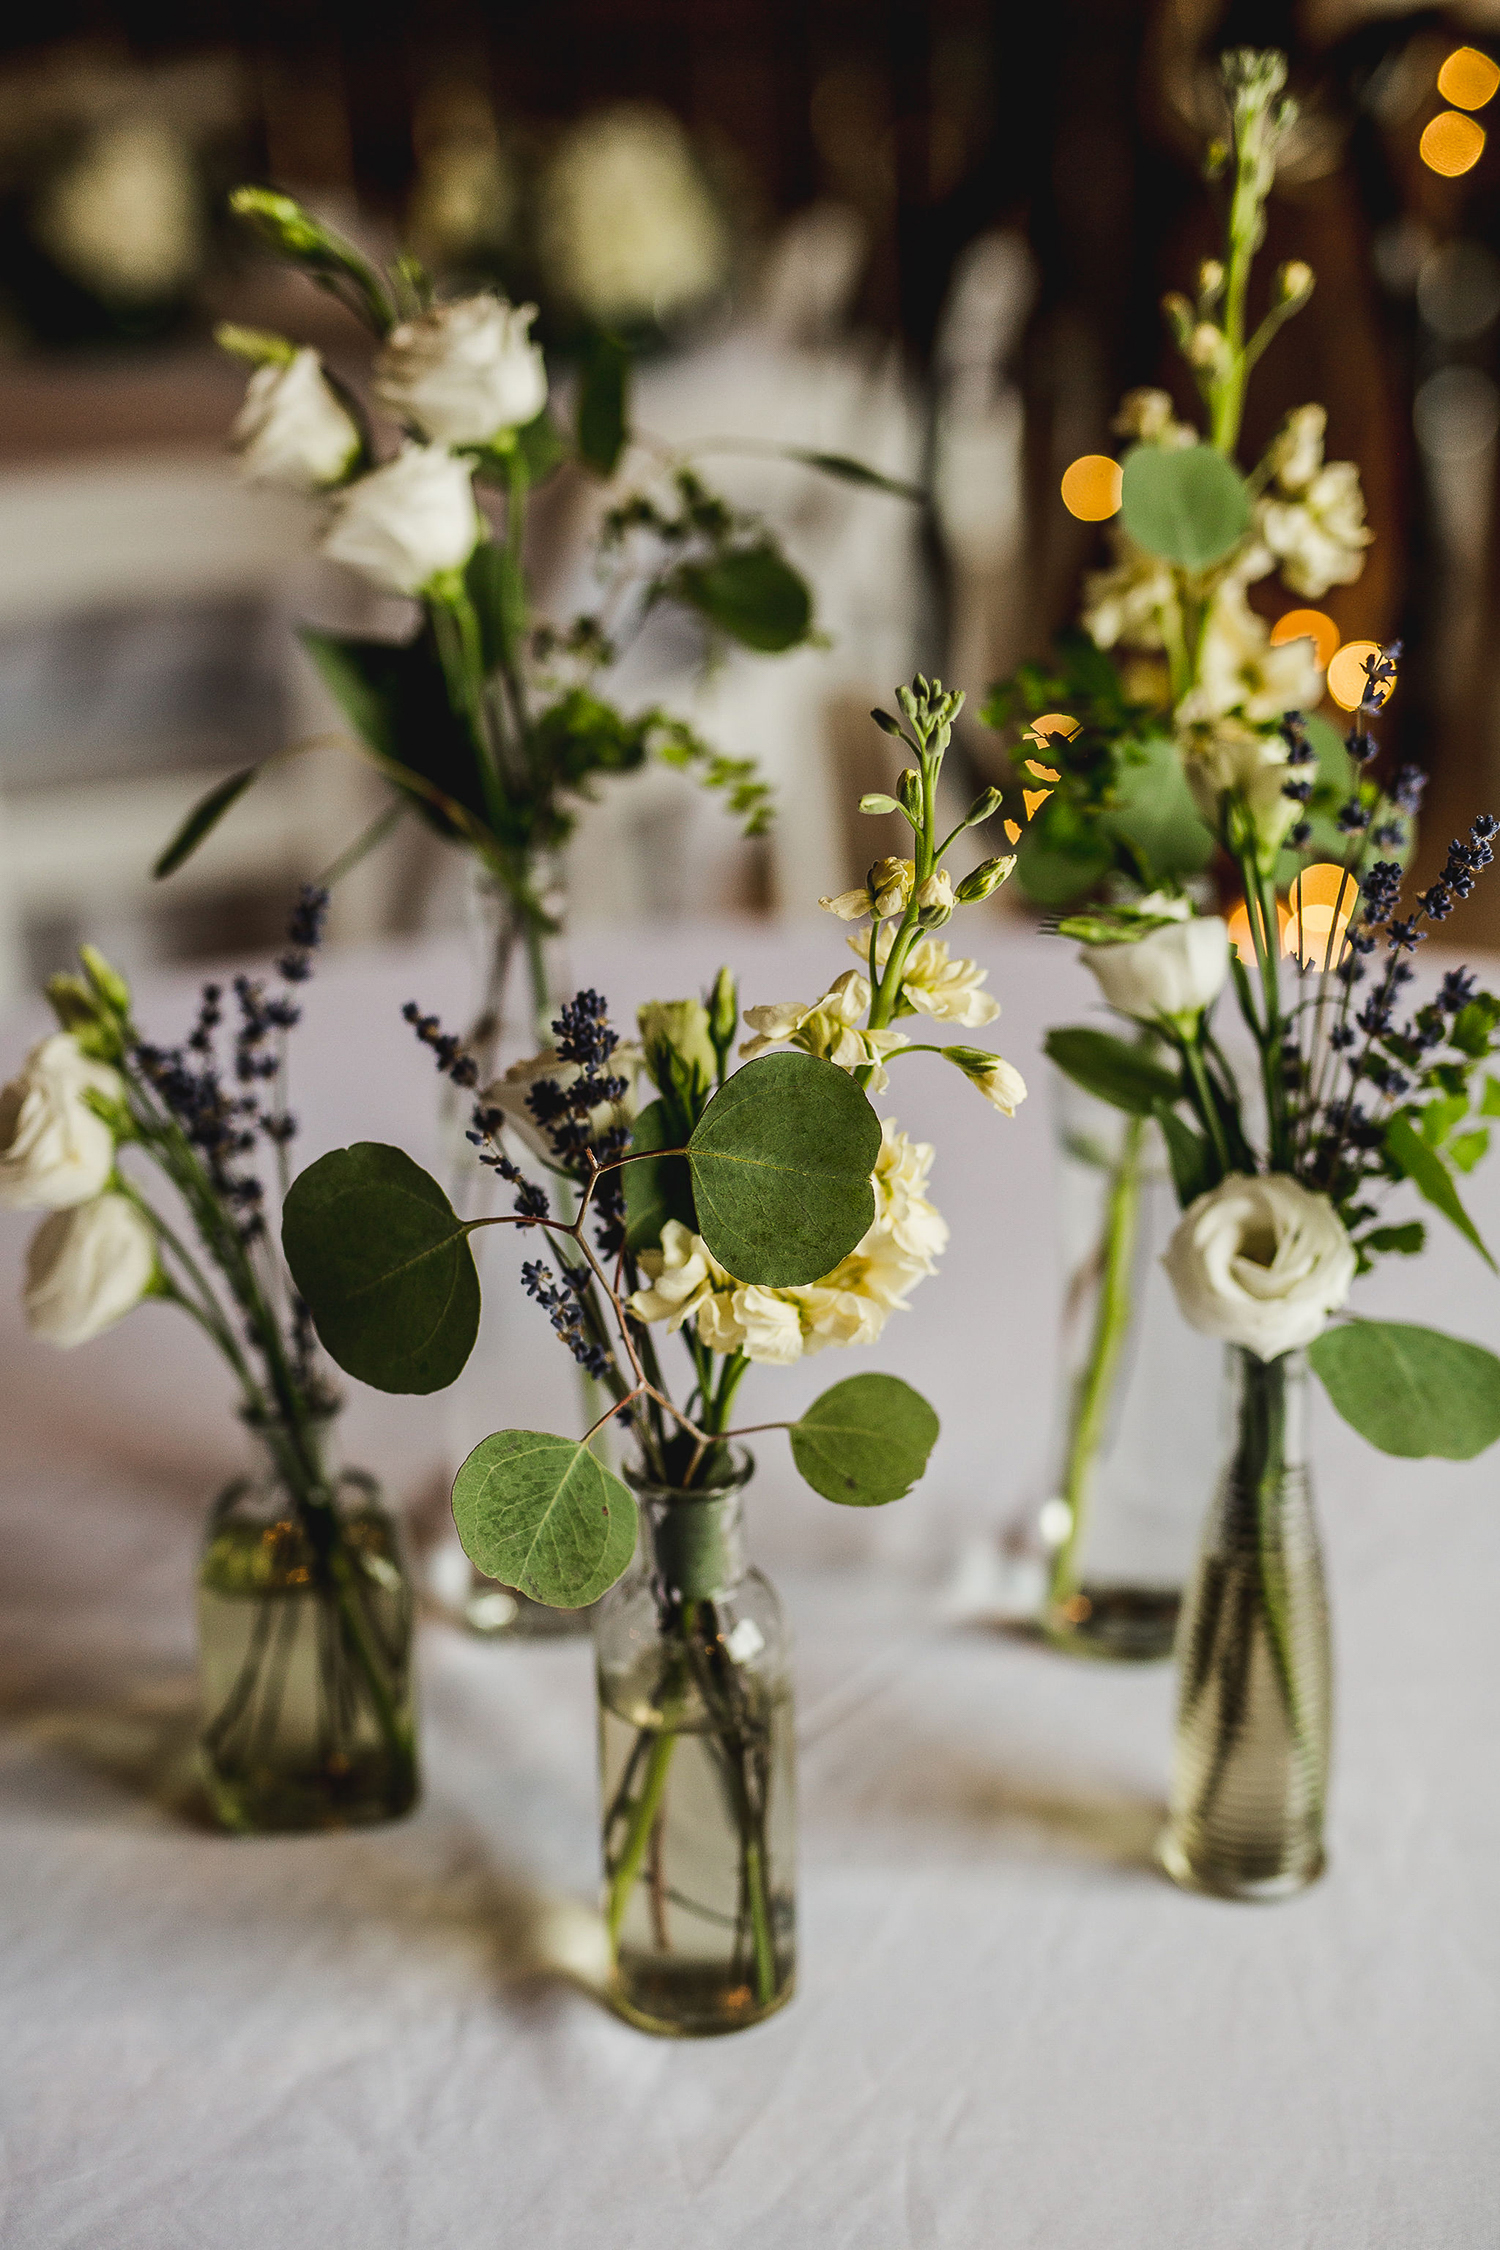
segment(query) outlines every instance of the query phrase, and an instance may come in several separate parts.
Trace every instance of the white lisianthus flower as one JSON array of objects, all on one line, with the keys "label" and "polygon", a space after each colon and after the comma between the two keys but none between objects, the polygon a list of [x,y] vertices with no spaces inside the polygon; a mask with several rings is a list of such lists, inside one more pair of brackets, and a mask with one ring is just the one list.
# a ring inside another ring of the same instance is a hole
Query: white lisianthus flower
[{"label": "white lisianthus flower", "polygon": [[860,1023],[870,1006],[871,988],[867,979],[854,970],[842,974],[822,998],[810,1003],[765,1004],[745,1010],[745,1021],[756,1036],[740,1045],[741,1059],[752,1060],[778,1046],[787,1044],[823,1058],[850,1072],[866,1065],[874,1066],[868,1089],[883,1093],[889,1082],[882,1058],[910,1044],[903,1034],[890,1030],[869,1030]]},{"label": "white lisianthus flower", "polygon": [[954,1063],[992,1106],[1007,1117],[1013,1117],[1019,1104],[1028,1096],[1023,1074],[997,1054],[962,1046],[943,1049],[944,1057]]},{"label": "white lisianthus flower", "polygon": [[434,442],[450,446],[483,445],[534,420],[547,401],[548,381],[543,354],[528,333],[538,308],[531,304],[516,306],[487,294],[438,305],[393,329],[375,361],[374,389],[383,404]]},{"label": "white lisianthus flower", "polygon": [[1118,560],[1109,568],[1085,574],[1081,623],[1099,648],[1107,650],[1118,645],[1139,650],[1160,650],[1164,645],[1162,618],[1176,603],[1176,583],[1171,565],[1137,545],[1121,527],[1113,527],[1110,538]]},{"label": "white lisianthus flower", "polygon": [[342,483],[360,453],[362,441],[359,429],[326,379],[318,353],[304,347],[288,361],[263,364],[252,374],[231,437],[247,479],[311,493]]},{"label": "white lisianthus flower", "polygon": [[71,1348],[90,1340],[124,1317],[147,1293],[157,1269],[154,1231],[136,1206],[123,1194],[108,1191],[70,1209],[56,1211],[43,1222],[28,1248],[23,1302],[26,1320],[33,1333],[61,1348]]},{"label": "white lisianthus flower", "polygon": [[1358,1264],[1350,1239],[1327,1197],[1309,1190],[1287,1174],[1232,1175],[1187,1206],[1162,1258],[1184,1319],[1201,1332],[1243,1347],[1267,1362],[1313,1341],[1347,1298]]},{"label": "white lisianthus flower", "polygon": [[441,448],[408,444],[394,460],[358,479],[339,498],[331,525],[322,542],[324,555],[352,569],[386,592],[416,596],[442,576],[462,569],[482,535],[469,464]]},{"label": "white lisianthus flower", "polygon": [[[922,936],[911,945],[902,972],[902,996],[919,1013],[966,1028],[976,1028],[994,1020],[1001,1013],[999,1001],[981,989],[989,973],[971,958],[951,957],[945,940]],[[882,970],[887,966],[895,932],[883,927],[876,936],[876,964]],[[867,958],[868,949],[859,936],[849,939],[850,949]]]},{"label": "white lisianthus flower", "polygon": [[1188,729],[1179,738],[1185,774],[1197,808],[1208,825],[1217,830],[1222,794],[1237,791],[1249,811],[1262,854],[1273,854],[1301,814],[1301,804],[1285,795],[1289,746],[1281,733],[1258,730],[1232,717]]},{"label": "white lisianthus flower", "polygon": [[80,1205],[103,1191],[115,1167],[115,1141],[111,1129],[84,1098],[90,1091],[111,1101],[123,1100],[124,1082],[112,1068],[86,1057],[72,1034],[59,1031],[35,1046],[20,1073],[0,1091],[0,1208],[61,1210]]},{"label": "white lisianthus flower", "polygon": [[1219,994],[1229,973],[1228,927],[1220,916],[1206,916],[1173,921],[1132,942],[1081,945],[1077,958],[1093,973],[1108,1004],[1120,1012],[1147,1023],[1166,1017],[1188,1029]]},{"label": "white lisianthus flower", "polygon": [[1200,643],[1196,682],[1179,704],[1176,715],[1180,725],[1193,725],[1235,714],[1251,722],[1271,722],[1289,710],[1314,708],[1323,693],[1323,677],[1311,641],[1304,637],[1273,647],[1266,623],[1250,608],[1241,579],[1230,576],[1218,587]]},{"label": "white lisianthus flower", "polygon": [[549,270],[562,290],[595,322],[604,326],[650,319],[664,321],[715,292],[728,273],[729,247],[725,226],[680,123],[666,111],[652,107],[624,105],[576,124],[567,133],[541,184],[541,233]]},{"label": "white lisianthus flower", "polygon": [[[581,1065],[560,1059],[555,1049],[548,1049],[515,1063],[477,1097],[480,1105],[501,1111],[506,1124],[541,1161],[556,1167],[552,1142],[537,1121],[530,1104],[531,1089],[540,1081],[549,1081],[565,1092],[581,1076]],[[611,1130],[631,1126],[642,1105],[643,1052],[639,1046],[623,1041],[608,1059],[606,1074],[624,1079],[627,1090],[618,1100],[596,1103],[588,1113],[589,1141],[597,1146]]]}]

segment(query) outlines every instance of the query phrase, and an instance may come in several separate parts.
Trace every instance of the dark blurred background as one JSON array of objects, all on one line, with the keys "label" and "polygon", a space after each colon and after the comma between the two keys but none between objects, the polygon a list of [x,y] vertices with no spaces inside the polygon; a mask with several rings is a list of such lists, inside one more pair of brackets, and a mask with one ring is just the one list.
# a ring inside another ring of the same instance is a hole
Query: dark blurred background
[{"label": "dark blurred background", "polygon": [[[1422,155],[1445,58],[1462,45],[1500,56],[1500,0],[1418,11],[1369,0],[1219,7],[1210,0],[1061,0],[1028,9],[958,0],[550,0],[547,6],[213,5],[61,6],[45,36],[0,39],[0,527],[0,904],[12,884],[11,972],[52,956],[78,909],[37,872],[88,789],[123,787],[114,842],[164,814],[181,779],[267,746],[299,718],[285,662],[289,580],[264,509],[242,536],[255,564],[212,560],[128,582],[134,474],[208,460],[233,420],[241,382],[208,341],[215,318],[281,323],[337,355],[351,345],[335,311],[257,260],[223,219],[224,190],[243,177],[289,187],[378,250],[409,239],[440,269],[541,296],[543,331],[566,354],[568,315],[547,293],[561,210],[600,119],[623,119],[680,202],[666,229],[698,279],[641,307],[643,361],[672,401],[695,369],[755,419],[728,352],[758,370],[773,431],[835,437],[852,367],[886,419],[853,435],[932,482],[930,519],[892,535],[884,589],[849,596],[846,664],[819,736],[839,785],[873,756],[855,722],[887,663],[918,661],[977,692],[1069,619],[1100,536],[1060,507],[1060,470],[1079,453],[1110,449],[1113,406],[1129,385],[1160,381],[1191,403],[1165,348],[1157,303],[1216,243],[1199,155],[1217,122],[1214,57],[1226,44],[1284,45],[1302,115],[1274,196],[1260,286],[1291,256],[1316,269],[1316,294],[1257,374],[1245,436],[1252,454],[1290,405],[1326,401],[1329,457],[1358,460],[1377,539],[1363,577],[1321,603],[1346,638],[1403,639],[1407,651],[1388,731],[1434,775],[1426,851],[1500,791],[1500,638],[1496,634],[1500,157],[1480,102],[1478,156],[1447,177]],[[255,932],[253,894],[282,847],[272,838],[157,921],[158,949],[187,952]],[[788,870],[744,865],[729,885],[741,904],[787,905]],[[49,555],[113,538],[121,566],[79,573]],[[356,911],[351,935],[400,923],[388,886]],[[184,524],[236,505],[218,484],[182,494]],[[290,822],[339,821],[348,809],[334,791]],[[976,726],[965,741],[978,770],[998,753]],[[851,862],[868,842],[830,828]],[[107,487],[113,533],[91,528]]]}]

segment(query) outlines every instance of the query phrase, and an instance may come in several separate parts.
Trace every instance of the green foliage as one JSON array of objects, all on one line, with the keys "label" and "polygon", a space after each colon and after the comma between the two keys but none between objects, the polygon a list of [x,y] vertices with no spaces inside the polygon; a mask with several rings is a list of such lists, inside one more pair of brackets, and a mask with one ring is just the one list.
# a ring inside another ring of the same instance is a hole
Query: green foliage
[{"label": "green foliage", "polygon": [[774,793],[751,758],[733,758],[715,751],[685,722],[663,712],[652,714],[657,725],[653,745],[659,761],[691,775],[703,788],[723,794],[729,809],[741,822],[746,837],[766,834],[774,816]]},{"label": "green foliage", "polygon": [[1426,1201],[1444,1214],[1494,1270],[1499,1270],[1464,1207],[1442,1155],[1428,1145],[1405,1112],[1397,1112],[1387,1123],[1383,1149],[1393,1176],[1409,1179]]},{"label": "green foliage", "polygon": [[534,420],[515,432],[515,446],[525,466],[528,485],[534,488],[547,480],[568,456],[568,446],[545,407]]},{"label": "green foliage", "polygon": [[507,1430],[484,1439],[462,1464],[453,1489],[453,1513],[461,1544],[482,1572],[548,1606],[577,1607],[593,1601],[618,1579],[632,1557],[638,1532],[634,1499],[624,1483],[598,1461],[583,1442],[526,1430]]},{"label": "green foliage", "polygon": [[478,542],[464,572],[466,590],[479,624],[484,667],[487,677],[503,665],[514,665],[518,659],[527,624],[527,594],[523,572],[516,558],[503,543],[491,539]]},{"label": "green foliage", "polygon": [[[465,721],[455,714],[430,627],[425,626],[410,642],[398,643],[302,628],[298,636],[361,741],[375,754],[388,778],[407,795],[426,821],[447,839],[466,841],[489,825],[471,735]],[[519,825],[509,841],[523,840]]]},{"label": "green foliage", "polygon": [[1210,863],[1216,848],[1215,836],[1198,815],[1175,742],[1160,732],[1127,740],[1120,745],[1113,804],[1102,816],[1105,834],[1127,846],[1151,889],[1160,880],[1198,873]]},{"label": "green foliage", "polygon": [[866,1372],[842,1381],[820,1396],[789,1430],[794,1461],[805,1482],[827,1499],[851,1506],[881,1506],[904,1496],[921,1477],[939,1432],[938,1417],[924,1399],[906,1383],[890,1375]]},{"label": "green foliage", "polygon": [[438,1184],[398,1148],[365,1141],[324,1155],[294,1179],[283,1210],[282,1242],[289,1269],[326,1349],[345,1372],[386,1392],[427,1393],[444,1388],[456,1378],[469,1357],[480,1323],[480,1288],[465,1228]]},{"label": "green foliage", "polygon": [[1183,1209],[1220,1181],[1221,1170],[1212,1145],[1204,1135],[1194,1130],[1171,1108],[1163,1102],[1153,1112],[1162,1130],[1179,1205]]},{"label": "green foliage", "polygon": [[1332,1327],[1308,1347],[1309,1360],[1339,1414],[1373,1445],[1389,1454],[1409,1458],[1434,1456],[1455,1460],[1471,1459],[1500,1437],[1500,1360],[1480,1346],[1423,1327],[1359,1319]]},{"label": "green foliage", "polygon": [[1449,1034],[1449,1044],[1476,1062],[1485,1058],[1494,1044],[1494,1035],[1500,1024],[1500,1000],[1488,992],[1479,992],[1461,1010]]},{"label": "green foliage", "polygon": [[682,563],[666,582],[666,592],[701,614],[714,627],[747,648],[763,653],[782,653],[806,641],[812,624],[812,600],[806,582],[769,540],[729,550],[703,563]]},{"label": "green foliage", "polygon": [[919,504],[925,504],[930,496],[924,488],[879,472],[853,457],[790,447],[784,449],[785,457],[837,480],[868,489],[875,490]]},{"label": "green foliage", "polygon": [[630,358],[627,346],[611,334],[597,333],[590,340],[582,357],[577,408],[577,438],[579,455],[601,477],[612,477],[624,449],[628,432],[628,394]]},{"label": "green foliage", "polygon": [[742,1067],[711,1100],[689,1142],[688,1158],[699,1231],[716,1259],[741,1282],[782,1289],[817,1282],[854,1248],[874,1220],[875,1204],[871,1176],[881,1145],[881,1126],[862,1089],[849,1074],[820,1058],[793,1051],[763,1057]]},{"label": "green foliage", "polygon": [[1250,499],[1243,480],[1225,456],[1203,443],[1176,449],[1144,444],[1130,449],[1123,466],[1121,515],[1127,532],[1146,550],[1189,571],[1203,572],[1222,559],[1244,536],[1250,525]]},{"label": "green foliage", "polygon": [[1060,1027],[1047,1032],[1043,1048],[1055,1065],[1088,1093],[1133,1115],[1153,1116],[1162,1105],[1169,1106],[1178,1099],[1182,1087],[1178,1074],[1163,1067],[1140,1049],[1105,1032],[1085,1027]]},{"label": "green foliage", "polygon": [[161,880],[175,873],[194,853],[223,817],[254,782],[262,768],[256,766],[239,771],[207,792],[194,806],[152,868],[153,879]]},{"label": "green foliage", "polygon": [[[687,1162],[680,1154],[653,1161],[627,1164],[622,1171],[627,1226],[626,1247],[633,1256],[659,1245],[663,1228],[669,1219],[677,1219],[693,1232],[698,1232]],[[682,1148],[687,1134],[674,1129],[665,1103],[659,1099],[645,1106],[635,1118],[630,1153]]]}]

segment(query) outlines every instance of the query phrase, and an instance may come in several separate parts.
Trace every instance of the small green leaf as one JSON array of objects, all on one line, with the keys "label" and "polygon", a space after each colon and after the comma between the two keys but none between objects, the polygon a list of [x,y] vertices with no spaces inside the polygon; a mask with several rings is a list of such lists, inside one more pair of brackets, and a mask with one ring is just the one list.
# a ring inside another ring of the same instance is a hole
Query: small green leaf
[{"label": "small green leaf", "polygon": [[1500,1116],[1500,1081],[1492,1076],[1486,1076],[1483,1095],[1477,1113],[1482,1116],[1489,1117]]},{"label": "small green leaf", "polygon": [[1466,1176],[1488,1153],[1490,1145],[1489,1130],[1479,1129],[1455,1136],[1449,1145],[1446,1154],[1448,1161]]},{"label": "small green leaf", "polygon": [[811,628],[812,602],[806,582],[769,541],[734,550],[701,564],[685,564],[673,573],[666,589],[736,641],[761,653],[780,653],[805,641]]},{"label": "small green leaf", "polygon": [[1143,860],[1155,880],[1199,872],[1211,861],[1217,847],[1215,837],[1199,816],[1186,780],[1181,753],[1168,736],[1157,734],[1122,752],[1114,804],[1103,821],[1107,833],[1122,836]]},{"label": "small green leaf", "polygon": [[1204,571],[1222,558],[1244,535],[1250,525],[1250,504],[1244,481],[1228,460],[1203,443],[1175,450],[1142,444],[1131,449],[1123,464],[1122,519],[1131,536],[1148,551],[1193,572]]},{"label": "small green leaf", "polygon": [[1407,1223],[1376,1228],[1359,1240],[1357,1247],[1368,1252],[1413,1255],[1422,1251],[1426,1241],[1426,1228],[1422,1221],[1412,1221]]},{"label": "small green leaf", "polygon": [[1500,1002],[1489,992],[1480,992],[1469,1001],[1459,1013],[1449,1033],[1449,1043],[1475,1060],[1482,1059],[1490,1052],[1493,1034],[1500,1021]]},{"label": "small green leaf", "polygon": [[580,1607],[595,1600],[619,1578],[635,1551],[638,1514],[629,1488],[579,1441],[539,1432],[509,1429],[484,1439],[460,1467],[453,1489],[453,1513],[462,1546],[483,1573],[550,1607]]},{"label": "small green leaf", "polygon": [[469,1357],[480,1323],[480,1287],[465,1229],[440,1186],[398,1148],[365,1141],[322,1156],[294,1179],[283,1210],[282,1243],[292,1277],[332,1358],[352,1376],[387,1392],[426,1393],[444,1388],[456,1378]]},{"label": "small green leaf", "polygon": [[1148,1058],[1140,1050],[1107,1033],[1084,1027],[1063,1027],[1048,1032],[1043,1049],[1058,1068],[1090,1094],[1134,1115],[1151,1116],[1159,1105],[1171,1105],[1180,1096],[1180,1076]]},{"label": "small green leaf", "polygon": [[853,457],[789,447],[785,449],[785,457],[841,481],[875,490],[919,504],[925,504],[930,496],[923,487],[880,473]]},{"label": "small green leaf", "polygon": [[579,452],[584,461],[602,477],[612,477],[627,439],[627,404],[630,358],[627,347],[616,337],[602,333],[592,336],[582,362],[577,408],[577,436]]},{"label": "small green leaf", "polygon": [[1468,1099],[1466,1093],[1437,1099],[1427,1103],[1420,1113],[1420,1128],[1422,1137],[1429,1147],[1438,1148],[1455,1125],[1468,1114]]},{"label": "small green leaf", "polygon": [[488,675],[504,663],[513,662],[520,648],[527,622],[527,598],[523,572],[517,559],[504,543],[485,539],[476,546],[465,569],[466,588],[480,625],[483,664]]},{"label": "small green leaf", "polygon": [[1162,1102],[1152,1111],[1162,1131],[1179,1205],[1184,1209],[1219,1181],[1219,1168],[1211,1145],[1205,1137],[1186,1124],[1171,1107]]},{"label": "small green leaf", "polygon": [[196,803],[153,866],[153,879],[162,880],[176,872],[196,851],[224,815],[252,784],[261,769],[257,766],[239,771],[214,787]]},{"label": "small green leaf", "polygon": [[1471,1459],[1500,1437],[1500,1360],[1478,1345],[1418,1326],[1358,1319],[1332,1327],[1308,1347],[1309,1360],[1339,1414],[1374,1446],[1389,1454],[1409,1458],[1434,1456],[1455,1460]]},{"label": "small green leaf", "polygon": [[1499,1271],[1462,1203],[1443,1159],[1426,1144],[1405,1114],[1399,1112],[1388,1121],[1385,1136],[1385,1151],[1400,1175],[1410,1179],[1423,1198],[1443,1213],[1474,1246],[1493,1271]]},{"label": "small green leaf", "polygon": [[699,1231],[717,1260],[741,1282],[776,1288],[812,1284],[827,1274],[856,1246],[874,1220],[875,1204],[871,1176],[881,1145],[881,1124],[855,1079],[824,1059],[794,1051],[762,1057],[743,1066],[709,1102],[687,1147]]},{"label": "small green leaf", "polygon": [[789,1429],[794,1462],[804,1480],[827,1499],[852,1506],[881,1506],[904,1496],[921,1477],[940,1429],[937,1415],[921,1395],[895,1376],[868,1372],[844,1380],[820,1396]]},{"label": "small green leaf", "polygon": [[[674,1217],[695,1233],[697,1228],[686,1158],[679,1155],[658,1161],[625,1164],[621,1172],[627,1219],[626,1247],[633,1255],[659,1244],[663,1226]],[[673,1133],[663,1101],[657,1100],[644,1107],[634,1121],[631,1154],[683,1145]]]}]

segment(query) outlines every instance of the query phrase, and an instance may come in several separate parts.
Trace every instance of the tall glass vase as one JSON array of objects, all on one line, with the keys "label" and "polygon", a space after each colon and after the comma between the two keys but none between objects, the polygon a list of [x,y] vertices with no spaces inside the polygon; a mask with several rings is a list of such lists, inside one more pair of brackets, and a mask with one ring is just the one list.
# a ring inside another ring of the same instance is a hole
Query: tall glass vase
[{"label": "tall glass vase", "polygon": [[1091,1097],[1059,1073],[1051,1080],[1058,1145],[1058,1215],[1065,1291],[1061,1339],[1061,1391],[1054,1473],[1037,1523],[1045,1556],[1044,1628],[1054,1644],[1088,1656],[1142,1660],[1169,1656],[1205,1487],[1216,1459],[1217,1347],[1183,1326],[1159,1261],[1179,1214],[1159,1127]]},{"label": "tall glass vase", "polygon": [[410,1809],[418,1793],[412,1670],[413,1602],[397,1529],[372,1478],[355,1470],[335,1474],[329,1462],[332,1417],[324,1414],[293,1428],[274,1419],[250,1424],[256,1459],[219,1497],[210,1515],[198,1570],[199,1674],[202,1713],[198,1762],[213,1811],[223,1827],[246,1834],[357,1826],[398,1817]]},{"label": "tall glass vase", "polygon": [[1163,1869],[1182,1886],[1235,1898],[1274,1899],[1295,1893],[1316,1879],[1324,1867],[1323,1825],[1331,1743],[1331,1672],[1328,1613],[1306,1452],[1308,1370],[1300,1350],[1269,1362],[1234,1346],[1227,1353],[1228,1456],[1206,1524],[1197,1572],[1185,1603],[1178,1636],[1179,1698],[1169,1817],[1157,1850]]},{"label": "tall glass vase", "polygon": [[613,1956],[613,1998],[621,2014],[642,2029],[666,2036],[705,2036],[742,2029],[775,2012],[793,1995],[795,1968],[795,1752],[789,1642],[777,1596],[765,1577],[744,1563],[740,1495],[754,1465],[742,1454],[727,1462],[721,1482],[687,1493],[636,1481],[642,1516],[642,1540],[630,1571],[601,1601],[596,1619],[605,1915]]}]

